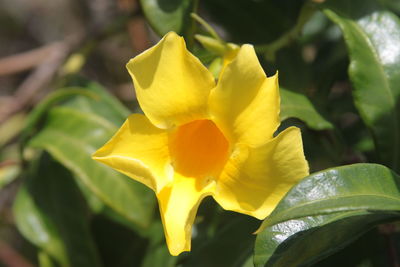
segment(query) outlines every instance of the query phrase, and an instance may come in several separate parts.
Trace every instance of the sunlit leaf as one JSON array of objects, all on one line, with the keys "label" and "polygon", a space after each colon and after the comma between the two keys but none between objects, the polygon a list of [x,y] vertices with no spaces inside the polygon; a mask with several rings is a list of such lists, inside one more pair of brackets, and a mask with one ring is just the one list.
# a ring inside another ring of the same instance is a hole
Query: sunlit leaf
[{"label": "sunlit leaf", "polygon": [[376,1],[370,0],[365,1],[329,0],[323,6],[323,12],[342,29],[349,53],[350,60],[349,75],[354,87],[353,96],[357,107],[364,122],[372,131],[377,149],[382,163],[398,171],[400,170],[400,107],[399,103],[400,95],[400,21],[397,16],[385,10],[381,10]]},{"label": "sunlit leaf", "polygon": [[281,100],[281,109],[280,116],[282,121],[288,118],[297,118],[303,121],[312,129],[317,130],[321,130],[332,129],[333,125],[328,121],[322,117],[308,98],[304,95],[300,93],[280,88]]},{"label": "sunlit leaf", "polygon": [[357,164],[334,168],[310,175],[292,188],[269,217],[263,222],[256,240],[254,259],[256,266],[296,266],[310,264],[340,249],[375,225],[387,220],[400,219],[400,177],[384,166],[375,164]]},{"label": "sunlit leaf", "polygon": [[52,108],[46,113],[40,129],[29,141],[29,146],[46,150],[56,159],[73,172],[80,181],[79,184],[85,186],[100,200],[118,214],[137,226],[145,228],[149,225],[154,211],[155,198],[150,190],[144,186],[102,164],[98,163],[91,159],[91,154],[106,142],[116,131],[125,118],[127,112],[125,108],[121,108],[120,104],[98,86],[90,83],[86,88],[81,88],[96,94],[99,100],[78,96],[61,106]]}]

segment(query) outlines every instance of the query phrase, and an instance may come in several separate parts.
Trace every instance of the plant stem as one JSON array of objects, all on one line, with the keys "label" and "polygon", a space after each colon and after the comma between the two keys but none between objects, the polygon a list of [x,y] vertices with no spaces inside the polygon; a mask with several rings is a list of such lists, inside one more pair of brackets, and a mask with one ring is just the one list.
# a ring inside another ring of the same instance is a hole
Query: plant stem
[{"label": "plant stem", "polygon": [[279,38],[271,43],[263,45],[255,46],[255,50],[259,53],[264,53],[265,57],[269,60],[274,61],[276,52],[282,48],[288,45],[295,40],[296,40],[301,33],[303,28],[306,23],[312,16],[316,10],[316,5],[310,2],[306,2],[301,9],[296,25],[290,30],[284,34]]},{"label": "plant stem", "polygon": [[[196,21],[190,20],[191,25],[188,30],[187,30],[185,35],[186,39],[187,46],[189,49],[190,51],[193,47],[194,43],[194,35],[195,35],[197,30],[197,26]],[[193,0],[192,3],[192,9],[191,7],[192,12],[190,14],[191,17],[193,18],[192,14],[194,14],[197,12],[199,4],[199,0]]]},{"label": "plant stem", "polygon": [[221,42],[224,42],[221,38],[216,32],[206,21],[196,14],[195,13],[191,13],[191,17],[205,28],[208,33],[215,39]]}]

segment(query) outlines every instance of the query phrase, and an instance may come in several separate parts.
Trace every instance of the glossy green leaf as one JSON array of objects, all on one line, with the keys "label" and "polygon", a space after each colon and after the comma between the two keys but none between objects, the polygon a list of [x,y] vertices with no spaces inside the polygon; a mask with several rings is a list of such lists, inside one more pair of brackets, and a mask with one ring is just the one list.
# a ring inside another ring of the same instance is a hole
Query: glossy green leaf
[{"label": "glossy green leaf", "polygon": [[91,159],[91,154],[105,143],[117,130],[125,115],[118,106],[116,108],[110,100],[111,96],[103,92],[99,95],[96,91],[103,90],[97,86],[86,89],[97,94],[100,100],[95,100],[78,96],[61,106],[55,107],[48,111],[42,127],[29,143],[31,147],[40,148],[46,150],[56,159],[73,172],[83,185],[87,187],[93,194],[117,214],[122,216],[135,225],[145,229],[149,225],[154,211],[155,199],[150,189],[102,164]]},{"label": "glossy green leaf", "polygon": [[328,121],[322,117],[308,98],[304,95],[300,93],[280,88],[281,102],[281,109],[280,116],[282,121],[288,118],[297,118],[305,122],[309,128],[316,130],[321,130],[332,129],[333,125]]},{"label": "glossy green leaf", "polygon": [[261,233],[257,237],[254,261],[256,266],[307,266],[311,265],[343,248],[351,242],[358,238],[372,227],[387,220],[399,219],[399,215],[389,214],[366,214],[354,212],[336,214],[307,217],[286,221],[267,228]]},{"label": "glossy green leaf", "polygon": [[354,87],[353,94],[355,103],[365,124],[370,128],[374,136],[376,146],[382,163],[398,171],[400,170],[400,52],[400,21],[397,16],[377,6],[376,1],[368,0],[349,1],[345,0],[329,0],[323,6],[323,12],[342,29],[349,53],[350,60],[349,75]]},{"label": "glossy green leaf", "polygon": [[293,187],[281,201],[271,215],[266,218],[261,227],[256,240],[254,259],[256,266],[293,266],[306,265],[316,261],[340,249],[376,224],[386,220],[400,219],[400,177],[384,166],[375,164],[356,164],[326,170],[309,176]]},{"label": "glossy green leaf", "polygon": [[193,9],[194,0],[165,0],[161,1],[157,0],[140,0],[141,4],[146,17],[148,21],[152,27],[161,37],[170,31],[174,31],[180,34],[184,34],[187,29],[191,25],[190,20],[190,14]]},{"label": "glossy green leaf", "polygon": [[14,205],[14,213],[18,229],[27,239],[42,250],[62,266],[100,266],[100,264],[89,227],[89,223],[86,206],[72,175],[67,170],[47,156],[41,158],[37,165],[32,168],[17,195]]}]

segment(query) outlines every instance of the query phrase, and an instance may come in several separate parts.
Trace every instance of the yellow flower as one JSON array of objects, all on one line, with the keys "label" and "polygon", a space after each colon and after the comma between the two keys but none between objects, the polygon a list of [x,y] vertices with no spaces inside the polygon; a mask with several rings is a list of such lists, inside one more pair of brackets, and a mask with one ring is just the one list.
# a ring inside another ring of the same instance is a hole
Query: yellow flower
[{"label": "yellow flower", "polygon": [[212,75],[186,48],[184,39],[171,31],[156,45],[129,61],[127,67],[134,82],[137,98],[145,115],[132,114],[108,143],[94,153],[93,158],[104,163],[153,189],[157,197],[169,251],[173,256],[191,249],[191,229],[199,204],[204,197],[211,196],[225,209],[239,212],[263,219],[270,213],[292,185],[308,174],[308,165],[304,156],[300,130],[294,126],[288,128],[275,137],[272,136],[280,124],[279,115],[280,100],[277,75],[267,78],[251,45],[242,45],[237,54],[224,69],[217,84]]}]

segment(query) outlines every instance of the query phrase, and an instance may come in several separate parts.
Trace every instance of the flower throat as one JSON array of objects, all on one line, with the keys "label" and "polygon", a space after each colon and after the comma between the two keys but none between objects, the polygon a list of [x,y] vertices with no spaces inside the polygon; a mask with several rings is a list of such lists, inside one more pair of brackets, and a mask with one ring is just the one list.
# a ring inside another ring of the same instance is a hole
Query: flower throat
[{"label": "flower throat", "polygon": [[220,172],[228,157],[229,143],[223,134],[215,124],[215,123],[210,120],[196,120],[180,126],[170,135],[169,148],[172,160],[172,164],[175,170],[183,175],[191,177],[197,177],[209,175],[216,175]]}]

